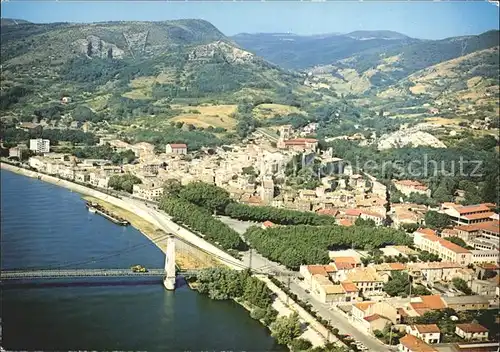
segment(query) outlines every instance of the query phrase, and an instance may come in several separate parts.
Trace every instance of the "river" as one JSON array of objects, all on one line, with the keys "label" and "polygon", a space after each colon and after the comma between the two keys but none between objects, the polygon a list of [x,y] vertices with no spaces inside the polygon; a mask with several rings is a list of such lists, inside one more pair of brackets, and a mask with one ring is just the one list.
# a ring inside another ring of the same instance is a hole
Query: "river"
[{"label": "river", "polygon": [[[214,301],[193,291],[184,285],[173,292],[166,291],[160,282],[120,280],[103,283],[88,279],[83,282],[76,281],[69,284],[40,282],[27,285],[6,284],[2,288],[1,306],[2,332],[1,346],[9,350],[134,350],[157,351],[286,351],[284,347],[277,345],[267,329],[249,316],[248,312],[233,301]],[[162,252],[134,228],[118,226],[98,215],[88,212],[80,195],[50,184],[1,170],[1,264],[3,269],[26,268],[126,268],[136,264],[158,268],[163,267],[164,257]]]}]

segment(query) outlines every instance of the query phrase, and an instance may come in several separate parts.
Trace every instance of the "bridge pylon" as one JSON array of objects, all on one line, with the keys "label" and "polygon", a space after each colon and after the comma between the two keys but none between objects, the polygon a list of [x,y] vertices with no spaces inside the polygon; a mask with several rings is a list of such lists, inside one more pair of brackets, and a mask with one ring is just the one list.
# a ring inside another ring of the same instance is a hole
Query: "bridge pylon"
[{"label": "bridge pylon", "polygon": [[170,234],[167,239],[167,249],[165,259],[165,266],[164,268],[165,272],[165,276],[163,281],[164,287],[168,290],[175,290],[176,275],[175,258],[175,240],[174,235]]}]

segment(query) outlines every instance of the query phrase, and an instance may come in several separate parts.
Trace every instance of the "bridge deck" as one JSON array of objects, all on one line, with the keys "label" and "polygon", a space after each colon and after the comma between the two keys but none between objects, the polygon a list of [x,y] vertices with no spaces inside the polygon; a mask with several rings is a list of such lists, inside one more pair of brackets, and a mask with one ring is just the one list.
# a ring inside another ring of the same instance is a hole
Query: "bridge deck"
[{"label": "bridge deck", "polygon": [[[61,269],[59,270],[10,270],[0,271],[0,280],[28,279],[59,278],[97,277],[142,277],[146,276],[150,277],[155,276],[165,276],[165,269],[150,269],[146,272],[134,272],[130,269]],[[180,271],[177,273],[186,274],[191,274],[197,271]]]}]

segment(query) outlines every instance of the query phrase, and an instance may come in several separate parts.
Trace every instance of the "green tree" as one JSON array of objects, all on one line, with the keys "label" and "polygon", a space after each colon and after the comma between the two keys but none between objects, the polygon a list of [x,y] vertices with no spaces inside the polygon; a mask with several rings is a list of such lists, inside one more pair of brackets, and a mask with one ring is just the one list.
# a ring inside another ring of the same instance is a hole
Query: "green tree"
[{"label": "green tree", "polygon": [[448,215],[446,214],[439,213],[435,211],[428,211],[425,215],[425,216],[424,220],[426,225],[433,228],[437,228],[441,229],[451,225],[451,221]]},{"label": "green tree", "polygon": [[310,349],[312,346],[311,342],[308,340],[300,338],[296,338],[292,340],[291,345],[291,350],[294,352],[306,351]]},{"label": "green tree", "polygon": [[202,182],[192,182],[182,188],[179,193],[180,197],[185,199],[190,202],[202,207],[206,208],[215,213],[223,213],[227,205],[232,201],[230,197],[229,192],[217,186]]},{"label": "green tree", "polygon": [[362,217],[358,217],[355,221],[355,225],[357,226],[374,227],[376,226],[375,221],[371,219],[365,219],[367,220],[360,218]]},{"label": "green tree", "polygon": [[264,318],[266,315],[266,310],[262,308],[258,307],[255,307],[251,312],[251,317],[256,320],[260,320]]},{"label": "green tree", "polygon": [[133,189],[133,185],[142,183],[142,181],[137,177],[131,174],[126,174],[124,175],[115,175],[111,176],[108,185],[109,187],[119,191],[123,190],[129,193],[132,193]]},{"label": "green tree", "polygon": [[458,237],[453,236],[451,237],[446,237],[445,239],[461,247],[466,248],[467,248],[467,246],[466,242],[462,239]]},{"label": "green tree", "polygon": [[392,297],[397,296],[407,296],[409,293],[411,283],[408,274],[396,271],[397,272],[393,272],[392,277],[384,286],[384,291]]},{"label": "green tree", "polygon": [[239,234],[228,226],[212,216],[210,212],[184,199],[166,194],[162,198],[160,202],[160,208],[180,222],[191,228],[193,230],[205,236],[205,239],[215,243],[225,249],[242,249],[244,246]]},{"label": "green tree", "polygon": [[253,305],[262,308],[267,308],[271,303],[270,295],[271,297],[271,292],[267,286],[264,282],[254,277],[249,276],[245,284],[245,288],[243,294],[243,299],[247,302]]},{"label": "green tree", "polygon": [[272,333],[270,334],[277,340],[278,344],[287,345],[291,343],[293,339],[299,336],[301,332],[301,328],[299,319],[297,313],[294,313],[287,317],[279,317],[276,321],[271,324],[270,328]]},{"label": "green tree", "polygon": [[419,225],[415,223],[406,223],[408,224],[403,224],[402,227],[407,233],[412,233],[416,231],[419,227]]},{"label": "green tree", "polygon": [[179,180],[175,179],[167,179],[164,184],[163,186],[164,194],[166,195],[173,196],[177,196],[179,195],[182,188],[181,182]]},{"label": "green tree", "polygon": [[456,277],[452,279],[452,283],[455,288],[460,291],[466,294],[467,295],[471,295],[472,293],[472,291],[468,286],[466,281],[460,278]]}]

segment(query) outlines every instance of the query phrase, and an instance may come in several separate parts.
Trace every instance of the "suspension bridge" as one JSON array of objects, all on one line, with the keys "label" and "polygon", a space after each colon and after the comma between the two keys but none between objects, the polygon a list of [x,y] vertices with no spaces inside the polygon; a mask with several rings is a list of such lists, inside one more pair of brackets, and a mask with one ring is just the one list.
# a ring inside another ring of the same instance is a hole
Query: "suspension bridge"
[{"label": "suspension bridge", "polygon": [[[85,278],[93,278],[134,277],[164,277],[166,274],[165,269],[157,269],[149,269],[144,272],[135,272],[130,269],[59,269],[21,270],[4,270],[0,272],[0,281],[9,280],[47,279],[62,279]],[[198,270],[177,270],[176,275],[191,276],[198,274]]]},{"label": "suspension bridge", "polygon": [[[178,268],[175,263],[175,256],[176,246],[183,251],[188,251],[191,256],[205,255],[211,258],[217,259],[224,263],[230,263],[233,268],[241,270],[250,270],[255,273],[276,276],[283,276],[278,272],[270,271],[267,267],[255,268],[251,268],[251,258],[249,267],[236,259],[229,262],[226,257],[221,257],[198,246],[193,243],[171,233],[152,238],[150,242],[136,246],[97,258],[91,258],[87,260],[74,262],[69,262],[49,268],[43,268],[35,267],[4,270],[0,270],[0,281],[2,284],[10,282],[22,282],[31,281],[35,282],[47,280],[58,280],[58,281],[96,278],[100,280],[108,278],[161,278],[166,289],[174,291],[177,274],[186,278],[195,276],[199,273],[200,269],[186,269]],[[108,259],[112,257],[123,255],[146,245],[152,245],[167,239],[167,250],[165,256],[165,263],[164,268],[147,268],[147,271],[135,271],[130,268],[77,268],[84,266]]]}]

